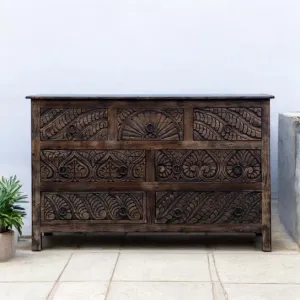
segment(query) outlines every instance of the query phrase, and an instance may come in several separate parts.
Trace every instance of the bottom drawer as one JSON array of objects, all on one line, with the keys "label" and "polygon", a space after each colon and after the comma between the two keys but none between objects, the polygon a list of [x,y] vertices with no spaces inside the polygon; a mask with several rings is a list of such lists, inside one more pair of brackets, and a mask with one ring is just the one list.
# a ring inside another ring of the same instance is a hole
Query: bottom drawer
[{"label": "bottom drawer", "polygon": [[81,221],[95,220],[99,222],[116,223],[146,223],[146,201],[144,192],[132,192],[128,193],[122,192],[100,192],[92,193],[82,192],[70,193],[65,192],[55,193],[46,192],[41,194],[42,208],[42,222],[61,221],[64,223],[69,220],[83,220]]},{"label": "bottom drawer", "polygon": [[261,224],[261,208],[262,192],[256,192],[198,192],[176,191],[170,192],[156,192],[156,208],[155,223],[166,224]]}]

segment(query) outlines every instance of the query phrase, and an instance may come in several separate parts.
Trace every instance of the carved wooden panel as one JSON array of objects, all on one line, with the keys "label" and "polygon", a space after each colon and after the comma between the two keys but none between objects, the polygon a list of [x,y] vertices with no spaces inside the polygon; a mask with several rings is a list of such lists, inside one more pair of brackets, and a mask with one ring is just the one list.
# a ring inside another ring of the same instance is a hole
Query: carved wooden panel
[{"label": "carved wooden panel", "polygon": [[261,150],[160,150],[156,151],[155,160],[155,169],[156,181],[163,182],[189,181],[206,182],[261,182],[262,178],[261,173]]},{"label": "carved wooden panel", "polygon": [[136,223],[145,222],[145,196],[143,192],[132,192],[128,193],[114,192],[105,192],[89,193],[79,192],[77,193],[42,193],[43,203],[43,220],[47,221],[60,220],[89,220],[106,221],[110,220],[116,222],[120,222],[124,221]]},{"label": "carved wooden panel", "polygon": [[40,130],[41,140],[107,140],[107,128],[108,124],[107,117],[107,109],[69,108],[41,108],[40,125]]},{"label": "carved wooden panel", "polygon": [[156,223],[169,224],[237,224],[241,223],[246,224],[261,224],[261,206],[262,192],[195,192],[175,191],[173,192],[156,192]]},{"label": "carved wooden panel", "polygon": [[97,182],[102,181],[106,182],[129,181],[145,181],[145,150],[41,150],[41,181],[47,182],[80,182],[84,181],[89,182]]},{"label": "carved wooden panel", "polygon": [[154,109],[118,109],[117,112],[118,140],[183,140],[183,109]]},{"label": "carved wooden panel", "polygon": [[241,108],[237,107],[226,108],[216,107],[206,107],[204,108],[198,108],[194,109],[194,129],[193,127],[194,140],[208,140],[212,141],[227,140],[231,141],[244,140],[261,140],[262,136],[262,109],[258,107]]}]

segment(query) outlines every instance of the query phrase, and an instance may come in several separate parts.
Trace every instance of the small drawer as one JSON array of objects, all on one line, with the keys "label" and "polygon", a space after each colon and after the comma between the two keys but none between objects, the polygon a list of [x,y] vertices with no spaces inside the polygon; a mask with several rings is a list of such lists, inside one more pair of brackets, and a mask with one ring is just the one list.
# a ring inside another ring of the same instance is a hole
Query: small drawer
[{"label": "small drawer", "polygon": [[84,221],[95,220],[99,222],[130,223],[146,223],[146,207],[145,192],[132,192],[128,193],[116,192],[103,192],[91,193],[81,192],[73,193],[69,192],[63,193],[53,193],[47,192],[42,194],[41,200],[42,202],[42,222],[61,221],[80,220]]},{"label": "small drawer", "polygon": [[200,192],[175,191],[171,192],[156,192],[156,209],[155,222],[162,224],[261,224],[261,204],[262,196],[261,192]]},{"label": "small drawer", "polygon": [[136,182],[141,181],[145,181],[145,150],[41,150],[41,182],[118,182],[131,181]]},{"label": "small drawer", "polygon": [[155,171],[156,181],[161,182],[262,182],[261,165],[261,150],[158,150],[155,155]]},{"label": "small drawer", "polygon": [[107,140],[107,125],[108,127],[107,109],[99,108],[101,109],[72,108],[41,108],[40,125],[40,132],[41,140]]},{"label": "small drawer", "polygon": [[161,109],[117,109],[118,140],[163,140],[176,141],[183,140],[183,109]]},{"label": "small drawer", "polygon": [[214,107],[207,107],[203,108],[195,108],[194,111],[193,132],[194,140],[220,141],[224,140],[233,141],[262,140],[262,108],[258,107],[241,108],[235,107],[228,108]]}]

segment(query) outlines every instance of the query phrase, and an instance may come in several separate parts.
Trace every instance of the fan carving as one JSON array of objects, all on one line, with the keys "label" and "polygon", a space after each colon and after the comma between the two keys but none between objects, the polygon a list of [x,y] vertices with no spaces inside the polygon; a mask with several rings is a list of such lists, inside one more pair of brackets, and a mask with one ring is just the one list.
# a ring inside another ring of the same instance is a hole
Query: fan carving
[{"label": "fan carving", "polygon": [[137,109],[139,110],[131,109],[118,109],[118,117],[117,121],[118,125],[118,140],[183,140],[183,109]]}]

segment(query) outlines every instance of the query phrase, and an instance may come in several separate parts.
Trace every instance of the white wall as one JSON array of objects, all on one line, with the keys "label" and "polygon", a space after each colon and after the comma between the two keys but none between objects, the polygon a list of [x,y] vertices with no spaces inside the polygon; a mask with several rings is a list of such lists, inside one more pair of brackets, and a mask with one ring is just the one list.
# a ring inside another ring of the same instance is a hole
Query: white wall
[{"label": "white wall", "polygon": [[[295,110],[300,104],[297,98],[300,94],[300,0],[148,0],[47,0],[0,0],[0,99],[1,103],[0,116],[0,175],[8,176],[16,173],[24,184],[24,192],[30,195],[31,183],[30,150],[30,102],[24,99],[27,94],[42,93],[226,93],[272,93],[277,97],[272,103],[272,171],[273,191],[276,196],[277,164],[277,114],[282,111]],[[30,213],[25,221],[24,234],[30,234]]]}]

